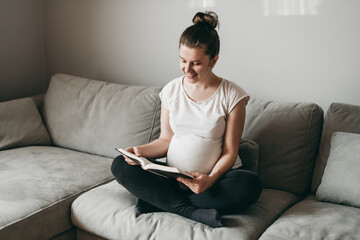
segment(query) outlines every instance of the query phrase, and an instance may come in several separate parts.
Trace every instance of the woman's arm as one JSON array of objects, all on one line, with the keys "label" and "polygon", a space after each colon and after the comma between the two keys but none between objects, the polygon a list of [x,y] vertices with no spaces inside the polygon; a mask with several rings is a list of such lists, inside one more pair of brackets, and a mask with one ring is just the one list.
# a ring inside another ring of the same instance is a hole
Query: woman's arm
[{"label": "woman's arm", "polygon": [[242,99],[233,109],[227,117],[226,126],[224,137],[224,141],[222,154],[209,175],[204,174],[200,173],[190,173],[196,178],[191,180],[183,178],[178,178],[178,180],[188,186],[192,191],[196,193],[200,193],[210,187],[225,173],[232,168],[238,154],[238,149],[241,138],[243,131],[245,119],[247,99]]},{"label": "woman's arm", "polygon": [[224,139],[223,151],[221,156],[211,172],[209,176],[213,177],[217,180],[219,178],[225,173],[232,168],[237,157],[238,153],[239,146],[244,127],[245,120],[247,99],[243,99],[237,104],[228,116],[227,121],[225,134]]},{"label": "woman's arm", "polygon": [[[141,156],[147,158],[158,158],[165,157],[167,153],[170,141],[174,134],[170,126],[169,119],[169,112],[162,104],[161,109],[160,126],[161,130],[160,137],[154,141],[147,144],[142,145],[134,147],[127,148],[126,150],[136,154],[136,155]],[[134,162],[129,159],[126,159],[129,164],[135,165]]]}]

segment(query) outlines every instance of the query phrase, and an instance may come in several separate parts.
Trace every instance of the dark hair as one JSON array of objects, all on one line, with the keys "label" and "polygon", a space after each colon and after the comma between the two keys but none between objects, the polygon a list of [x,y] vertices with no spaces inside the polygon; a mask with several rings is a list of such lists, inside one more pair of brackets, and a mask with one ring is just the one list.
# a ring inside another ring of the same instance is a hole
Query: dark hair
[{"label": "dark hair", "polygon": [[198,48],[205,47],[205,53],[212,59],[219,54],[220,46],[220,40],[217,32],[215,29],[219,24],[217,13],[209,11],[211,12],[198,12],[193,18],[193,25],[187,28],[182,34],[179,42],[179,46],[184,45],[191,48]]}]

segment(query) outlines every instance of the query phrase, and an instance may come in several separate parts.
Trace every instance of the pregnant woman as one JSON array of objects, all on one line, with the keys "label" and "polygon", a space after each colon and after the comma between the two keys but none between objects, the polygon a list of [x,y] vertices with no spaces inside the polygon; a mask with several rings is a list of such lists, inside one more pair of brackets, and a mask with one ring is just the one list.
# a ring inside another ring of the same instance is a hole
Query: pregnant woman
[{"label": "pregnant woman", "polygon": [[255,173],[241,169],[242,163],[238,155],[238,149],[243,130],[247,104],[249,97],[243,89],[234,83],[215,75],[212,70],[219,58],[220,41],[216,28],[219,24],[217,15],[213,12],[198,12],[193,19],[193,24],[184,31],[180,37],[179,48],[180,68],[184,75],[171,81],[160,91],[161,107],[161,131],[159,139],[144,145],[132,147],[125,149],[139,156],[154,159],[166,156],[166,164],[188,172],[194,179],[181,178],[173,179],[167,179],[143,170],[135,162],[122,156],[115,158],[112,165],[112,171],[117,181],[138,198],[136,208],[142,213],[146,213],[158,211],[168,211],[214,227],[222,227],[221,214],[234,213],[256,202],[262,191],[262,182]]}]

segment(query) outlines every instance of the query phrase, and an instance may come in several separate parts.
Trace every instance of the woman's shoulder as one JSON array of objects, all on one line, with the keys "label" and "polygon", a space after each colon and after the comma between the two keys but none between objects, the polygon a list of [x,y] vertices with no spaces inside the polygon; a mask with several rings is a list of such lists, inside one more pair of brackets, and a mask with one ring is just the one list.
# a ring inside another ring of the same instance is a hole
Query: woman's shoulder
[{"label": "woman's shoulder", "polygon": [[172,110],[173,103],[176,102],[177,97],[178,97],[181,90],[181,83],[182,77],[179,77],[174,79],[169,82],[164,86],[159,94],[159,96],[166,109],[170,110],[171,108]]},{"label": "woman's shoulder", "polygon": [[223,97],[224,103],[226,107],[226,114],[229,114],[236,105],[237,103],[243,99],[245,99],[246,103],[248,102],[250,97],[249,96],[242,87],[241,87],[237,84],[231,81],[227,80],[226,79],[223,83]]},{"label": "woman's shoulder", "polygon": [[172,92],[179,89],[181,85],[181,81],[182,77],[179,77],[174,79],[169,82],[163,87],[162,92]]},{"label": "woman's shoulder", "polygon": [[236,83],[226,79],[223,79],[223,88],[224,92],[231,95],[234,94],[242,96],[247,96],[247,94],[245,90],[237,84]]}]

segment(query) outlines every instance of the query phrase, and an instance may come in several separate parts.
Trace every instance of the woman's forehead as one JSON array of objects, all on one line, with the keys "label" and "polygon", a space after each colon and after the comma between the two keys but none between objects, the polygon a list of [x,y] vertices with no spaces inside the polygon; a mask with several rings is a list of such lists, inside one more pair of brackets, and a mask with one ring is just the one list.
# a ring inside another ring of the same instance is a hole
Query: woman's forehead
[{"label": "woman's forehead", "polygon": [[200,60],[206,57],[208,57],[205,52],[205,48],[201,47],[202,48],[192,48],[185,45],[181,45],[180,48],[179,53],[180,51],[180,57],[185,59],[193,61]]}]

